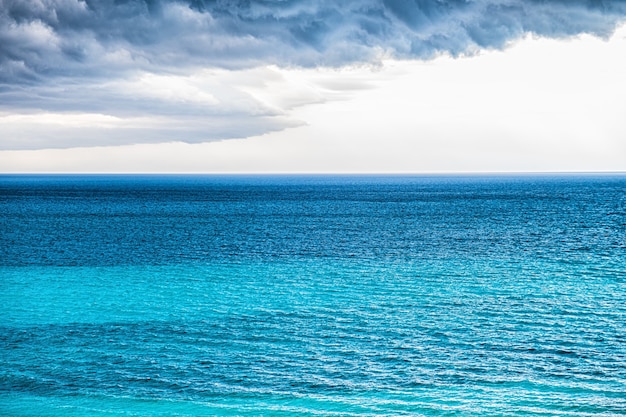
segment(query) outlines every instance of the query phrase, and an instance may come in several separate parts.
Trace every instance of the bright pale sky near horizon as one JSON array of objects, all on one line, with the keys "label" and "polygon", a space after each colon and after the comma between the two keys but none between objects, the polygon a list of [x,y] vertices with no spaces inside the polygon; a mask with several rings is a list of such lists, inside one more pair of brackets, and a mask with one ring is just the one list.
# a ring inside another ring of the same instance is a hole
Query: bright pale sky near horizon
[{"label": "bright pale sky near horizon", "polygon": [[626,171],[626,1],[419,0],[307,0],[224,1],[220,0],[0,0],[0,172],[268,172],[314,172],[368,173]]}]

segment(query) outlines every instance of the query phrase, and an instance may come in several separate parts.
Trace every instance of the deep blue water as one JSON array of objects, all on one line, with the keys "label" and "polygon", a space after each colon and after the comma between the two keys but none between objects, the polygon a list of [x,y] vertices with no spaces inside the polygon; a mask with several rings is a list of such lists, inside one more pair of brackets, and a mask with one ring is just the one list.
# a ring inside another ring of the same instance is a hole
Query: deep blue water
[{"label": "deep blue water", "polygon": [[0,176],[0,416],[401,416],[626,416],[626,175],[482,176]]}]

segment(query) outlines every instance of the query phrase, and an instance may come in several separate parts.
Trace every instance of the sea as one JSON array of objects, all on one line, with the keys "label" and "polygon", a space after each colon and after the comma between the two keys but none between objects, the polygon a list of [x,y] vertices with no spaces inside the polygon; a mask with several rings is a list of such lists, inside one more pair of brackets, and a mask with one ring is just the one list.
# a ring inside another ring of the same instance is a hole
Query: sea
[{"label": "sea", "polygon": [[317,416],[626,416],[626,174],[517,175],[0,175],[0,416]]}]

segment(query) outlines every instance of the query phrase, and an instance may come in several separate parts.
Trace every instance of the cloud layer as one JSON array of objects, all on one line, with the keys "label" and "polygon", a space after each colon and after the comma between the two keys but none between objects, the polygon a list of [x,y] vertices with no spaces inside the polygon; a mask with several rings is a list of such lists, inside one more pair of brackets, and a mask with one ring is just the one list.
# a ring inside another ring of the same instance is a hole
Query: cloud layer
[{"label": "cloud layer", "polygon": [[559,1],[499,0],[353,0],[339,2],[328,0],[96,0],[31,0],[0,0],[0,81],[11,83],[28,83],[59,77],[109,76],[138,69],[175,71],[181,65],[241,68],[266,64],[308,66],[338,66],[355,62],[366,62],[381,56],[427,58],[442,52],[456,55],[471,52],[479,48],[498,48],[528,32],[550,37],[558,37],[586,33],[608,36],[626,13],[624,1],[563,0]]},{"label": "cloud layer", "polygon": [[[549,37],[564,37],[585,33],[608,37],[626,15],[626,3],[622,1],[562,0],[361,0],[334,1],[323,0],[0,0],[0,115],[44,112],[51,113],[77,112],[133,119],[155,114],[162,118],[195,115],[205,122],[196,133],[180,133],[174,140],[197,141],[246,136],[296,125],[297,121],[287,120],[281,110],[264,104],[225,77],[208,77],[205,68],[236,70],[245,75],[249,69],[270,65],[281,67],[339,67],[350,64],[378,62],[382,59],[426,59],[441,54],[459,55],[470,54],[485,48],[501,48],[528,33]],[[4,149],[39,147],[43,145],[12,135],[13,140],[0,143]],[[213,127],[211,120],[230,126],[229,119],[248,120],[249,127],[236,131],[228,127]],[[107,144],[107,140],[84,143],[77,139],[56,146],[75,146],[79,144]],[[144,140],[162,141],[163,137],[153,137],[139,129]]]}]

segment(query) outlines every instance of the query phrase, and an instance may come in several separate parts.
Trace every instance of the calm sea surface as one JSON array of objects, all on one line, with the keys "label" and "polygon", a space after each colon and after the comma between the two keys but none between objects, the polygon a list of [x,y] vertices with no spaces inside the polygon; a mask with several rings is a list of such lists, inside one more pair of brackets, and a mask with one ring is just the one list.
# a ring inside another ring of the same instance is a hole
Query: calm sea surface
[{"label": "calm sea surface", "polygon": [[626,416],[626,175],[496,176],[7,176],[0,176],[0,416],[609,416]]}]

